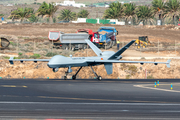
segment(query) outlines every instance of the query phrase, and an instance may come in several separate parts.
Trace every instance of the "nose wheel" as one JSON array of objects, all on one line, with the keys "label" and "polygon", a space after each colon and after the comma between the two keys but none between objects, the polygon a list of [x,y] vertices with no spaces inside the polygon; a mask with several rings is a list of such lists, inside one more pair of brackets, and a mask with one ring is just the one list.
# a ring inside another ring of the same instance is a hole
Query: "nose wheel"
[{"label": "nose wheel", "polygon": [[100,81],[102,80],[102,77],[100,76],[99,75],[97,79]]},{"label": "nose wheel", "polygon": [[64,80],[67,80],[67,76],[64,76]]},{"label": "nose wheel", "polygon": [[75,75],[72,76],[72,79],[75,80],[77,75],[82,68],[82,66],[81,66],[78,71],[77,71]]},{"label": "nose wheel", "polygon": [[74,76],[73,74],[72,79],[75,80],[76,78],[75,74]]}]

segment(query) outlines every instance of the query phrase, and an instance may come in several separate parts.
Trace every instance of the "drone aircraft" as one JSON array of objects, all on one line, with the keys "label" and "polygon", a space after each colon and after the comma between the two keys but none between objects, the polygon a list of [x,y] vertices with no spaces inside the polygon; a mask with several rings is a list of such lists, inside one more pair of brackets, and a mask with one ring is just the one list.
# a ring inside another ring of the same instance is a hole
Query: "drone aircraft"
[{"label": "drone aircraft", "polygon": [[166,64],[167,67],[170,68],[170,61],[172,60],[167,60],[167,62],[156,62],[138,61],[129,61],[119,60],[123,58],[122,57],[121,54],[131,46],[135,41],[136,40],[133,40],[126,45],[115,53],[114,51],[105,51],[103,52],[89,40],[85,40],[87,43],[92,49],[95,52],[97,56],[93,57],[72,57],[72,55],[69,57],[58,55],[53,56],[51,59],[14,59],[12,56],[9,60],[10,64],[13,64],[13,61],[21,61],[19,62],[28,61],[33,61],[36,63],[37,61],[42,62],[48,62],[48,64],[47,64],[49,68],[52,68],[53,72],[57,72],[59,68],[68,68],[67,72],[65,72],[64,80],[65,79],[66,81],[68,73],[71,73],[72,71],[71,67],[80,67],[76,73],[72,77],[73,80],[75,80],[77,75],[82,68],[82,67],[89,66],[90,66],[94,74],[99,81],[100,79],[101,81],[102,77],[97,75],[97,73],[93,70],[92,66],[102,65],[102,63],[105,67],[107,74],[112,74],[113,70],[113,64],[111,63],[139,63],[142,65],[145,63],[152,63],[156,65],[161,64]]}]

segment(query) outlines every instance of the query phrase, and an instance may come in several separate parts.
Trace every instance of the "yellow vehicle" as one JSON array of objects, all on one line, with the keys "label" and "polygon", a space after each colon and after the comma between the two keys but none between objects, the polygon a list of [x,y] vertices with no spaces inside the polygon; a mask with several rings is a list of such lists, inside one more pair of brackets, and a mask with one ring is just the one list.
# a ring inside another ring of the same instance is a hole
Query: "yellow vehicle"
[{"label": "yellow vehicle", "polygon": [[10,43],[9,40],[5,39],[7,38],[0,37],[0,49],[4,49],[8,47]]},{"label": "yellow vehicle", "polygon": [[149,40],[148,41],[148,36],[140,36],[142,37],[138,37],[140,38],[135,41],[135,46],[136,44],[137,48],[141,48],[139,47],[145,48],[149,45],[151,44]]}]

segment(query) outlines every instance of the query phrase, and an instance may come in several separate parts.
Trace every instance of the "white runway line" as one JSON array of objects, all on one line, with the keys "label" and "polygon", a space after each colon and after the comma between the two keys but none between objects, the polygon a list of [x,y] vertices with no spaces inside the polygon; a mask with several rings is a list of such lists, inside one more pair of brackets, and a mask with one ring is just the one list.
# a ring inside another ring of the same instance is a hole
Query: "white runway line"
[{"label": "white runway line", "polygon": [[151,105],[149,106],[153,105],[158,106],[156,105],[162,106],[160,105],[165,106],[180,106],[180,104],[174,103],[176,104],[171,103],[173,104],[169,103],[168,104],[166,103],[79,103],[65,102],[13,102],[3,101],[1,102],[0,103],[1,104],[18,104],[16,105],[21,104],[29,104],[33,105],[32,104],[36,105],[40,104],[39,105],[45,104],[46,105],[136,105],[134,106],[138,105],[136,106],[143,105]]},{"label": "white runway line", "polygon": [[[180,91],[175,90],[171,90],[158,88],[156,87],[157,88],[153,87],[146,87],[153,84],[145,84],[143,85],[134,85],[132,86],[137,87],[149,89],[157,90],[171,92],[175,92],[180,93]],[[170,84],[161,84],[161,86],[164,85],[169,85],[170,86]],[[179,85],[180,83],[175,83],[175,85]],[[170,88],[171,87],[169,87],[169,88]]]}]

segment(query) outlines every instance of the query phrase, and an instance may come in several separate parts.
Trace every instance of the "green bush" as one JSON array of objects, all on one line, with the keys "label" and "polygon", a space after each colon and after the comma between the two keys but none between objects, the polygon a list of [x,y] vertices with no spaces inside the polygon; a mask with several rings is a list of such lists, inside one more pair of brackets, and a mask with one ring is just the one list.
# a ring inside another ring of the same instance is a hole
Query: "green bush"
[{"label": "green bush", "polygon": [[23,53],[19,52],[18,55],[21,56],[22,56]]},{"label": "green bush", "polygon": [[131,76],[130,75],[126,75],[126,79],[130,79]]},{"label": "green bush", "polygon": [[17,44],[11,41],[10,40],[10,45],[15,46],[17,46]]},{"label": "green bush", "polygon": [[29,57],[35,59],[42,57],[38,54],[35,54],[31,56]]},{"label": "green bush", "polygon": [[29,44],[25,44],[25,46],[31,46]]},{"label": "green bush", "polygon": [[151,75],[146,77],[148,78],[146,79],[153,79],[155,78]]},{"label": "green bush", "polygon": [[51,57],[58,54],[50,52],[46,54],[47,57]]},{"label": "green bush", "polygon": [[14,57],[14,59],[20,59],[20,57]]},{"label": "green bush", "polygon": [[130,65],[128,66],[129,68],[127,69],[131,71],[131,75],[134,75],[137,71],[137,67],[134,65]]},{"label": "green bush", "polygon": [[2,58],[6,59],[10,59],[10,57],[5,56]]}]

